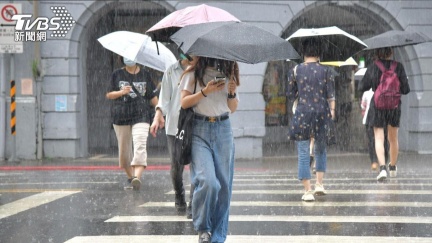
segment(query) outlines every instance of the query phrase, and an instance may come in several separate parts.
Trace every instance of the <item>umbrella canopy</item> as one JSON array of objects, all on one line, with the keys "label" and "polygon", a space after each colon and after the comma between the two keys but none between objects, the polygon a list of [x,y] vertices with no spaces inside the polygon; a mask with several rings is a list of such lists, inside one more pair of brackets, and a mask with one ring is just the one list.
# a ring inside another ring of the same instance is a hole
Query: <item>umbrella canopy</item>
[{"label": "umbrella canopy", "polygon": [[267,61],[293,59],[299,58],[298,54],[291,45],[283,39],[267,31],[253,25],[241,22],[214,22],[185,26],[170,37],[185,53],[194,55],[241,62],[253,64]]},{"label": "umbrella canopy", "polygon": [[155,46],[158,44],[148,36],[143,34],[126,31],[116,31],[101,37],[97,40],[102,44],[103,47],[120,55],[143,65],[154,69],[163,72],[172,64],[176,62],[176,59],[174,55],[168,48],[163,45]]},{"label": "umbrella canopy", "polygon": [[154,40],[161,41],[169,41],[169,37],[181,28],[188,25],[211,22],[228,21],[234,21],[241,22],[239,20],[228,12],[222,9],[215,7],[209,6],[205,4],[200,4],[202,5],[188,7],[173,12],[161,20],[145,32],[152,36]]},{"label": "umbrella canopy", "polygon": [[354,75],[355,80],[361,80],[365,74],[367,69],[368,68],[362,68],[358,70],[357,70]]},{"label": "umbrella canopy", "polygon": [[358,66],[357,62],[351,57],[344,61],[334,61],[324,62],[320,62],[321,64],[326,65],[339,67],[344,66]]},{"label": "umbrella canopy", "polygon": [[302,28],[298,30],[285,40],[290,42],[299,53],[301,53],[302,47],[302,42],[305,38],[312,37],[318,37],[321,39],[322,47],[322,55],[320,58],[321,61],[343,61],[354,55],[356,53],[362,50],[368,46],[365,43],[356,37],[346,32],[335,26],[330,27],[305,29]]},{"label": "umbrella canopy", "polygon": [[388,47],[399,47],[409,45],[413,45],[421,43],[428,42],[432,41],[432,39],[420,32],[415,32],[396,30],[391,30],[375,36],[364,40],[368,47],[366,50],[381,48]]}]

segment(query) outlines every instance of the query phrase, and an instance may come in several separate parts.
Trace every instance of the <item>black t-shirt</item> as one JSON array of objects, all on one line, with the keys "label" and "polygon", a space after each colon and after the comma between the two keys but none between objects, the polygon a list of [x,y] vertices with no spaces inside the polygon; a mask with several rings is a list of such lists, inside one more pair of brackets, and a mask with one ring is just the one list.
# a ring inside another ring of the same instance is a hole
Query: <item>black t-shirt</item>
[{"label": "black t-shirt", "polygon": [[114,103],[111,110],[113,124],[120,125],[131,125],[142,122],[150,123],[150,113],[152,109],[150,101],[155,95],[153,91],[157,88],[151,80],[150,74],[141,67],[139,73],[135,74],[131,74],[123,68],[115,70],[112,74],[111,79],[110,91],[120,91],[122,86],[133,86],[132,91],[127,95],[122,96],[114,100]]}]

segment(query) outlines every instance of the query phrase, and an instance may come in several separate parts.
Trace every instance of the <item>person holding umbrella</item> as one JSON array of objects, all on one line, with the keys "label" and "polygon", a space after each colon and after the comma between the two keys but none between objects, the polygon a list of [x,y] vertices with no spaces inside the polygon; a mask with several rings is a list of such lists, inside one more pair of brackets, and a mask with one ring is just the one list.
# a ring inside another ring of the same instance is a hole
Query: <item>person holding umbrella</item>
[{"label": "person holding umbrella", "polygon": [[[399,146],[398,145],[398,131],[401,115],[401,101],[399,100],[398,105],[392,109],[378,109],[375,103],[375,99],[371,99],[370,112],[372,112],[371,116],[368,117],[368,122],[374,128],[375,148],[380,168],[380,172],[376,180],[381,181],[387,179],[387,169],[385,163],[385,150],[384,146],[385,140],[384,127],[387,127],[388,139],[390,146],[390,160],[389,169],[390,177],[395,177],[397,174],[397,170],[396,166],[398,155]],[[392,60],[393,52],[392,47],[384,47],[382,48],[377,48],[376,51],[377,61],[369,65],[363,78],[359,84],[359,90],[365,92],[371,88],[375,92],[373,97],[377,96],[376,91],[381,81],[382,70],[377,66],[380,62],[388,71],[392,65],[395,66],[394,72],[396,73],[400,84],[400,94],[408,94],[410,91],[410,87],[408,81],[403,65],[396,61]]]},{"label": "person holding umbrella", "polygon": [[[229,212],[232,190],[234,162],[234,140],[229,115],[236,111],[239,100],[236,91],[239,81],[239,71],[237,62],[205,57],[198,57],[197,62],[188,67],[182,76],[180,87],[181,93],[181,105],[184,109],[193,107],[195,114],[192,137],[192,160],[190,166],[192,184],[195,186],[192,203],[194,229],[199,233],[199,243],[225,242],[227,236]],[[195,83],[197,84],[195,94],[194,91]]]},{"label": "person holding umbrella", "polygon": [[[320,64],[318,59],[321,55],[321,42],[319,37],[307,37],[302,42],[302,53],[304,57],[304,62],[296,66],[295,75],[294,71],[289,74],[288,81],[288,97],[292,102],[298,97],[298,104],[290,126],[289,134],[289,138],[296,141],[298,153],[298,179],[302,182],[305,192],[301,199],[304,201],[315,201],[314,194],[319,195],[325,195],[326,193],[323,185],[323,181],[327,160],[326,143],[329,130],[329,124],[335,117],[335,91],[333,74],[329,68]],[[315,191],[311,189],[310,154],[310,141],[313,136],[315,141],[314,146],[316,177]]]},{"label": "person holding umbrella", "polygon": [[123,57],[122,61],[125,66],[112,72],[110,88],[106,95],[107,99],[113,100],[112,114],[113,124],[118,143],[119,161],[119,166],[124,169],[128,178],[127,180],[129,184],[125,189],[130,189],[139,190],[141,185],[141,176],[147,165],[147,140],[150,124],[150,112],[151,108],[149,102],[153,106],[157,106],[158,100],[154,93],[155,86],[151,79],[150,74],[131,60]]},{"label": "person holding umbrella", "polygon": [[[186,210],[185,192],[183,184],[183,176],[184,166],[180,164],[174,154],[174,147],[176,131],[178,123],[180,107],[180,92],[178,88],[181,76],[186,68],[195,62],[196,57],[183,54],[180,55],[182,59],[170,66],[165,72],[163,76],[160,94],[159,95],[159,101],[156,107],[156,113],[149,131],[155,138],[158,129],[166,127],[167,143],[171,164],[171,168],[170,173],[172,182],[175,192],[175,206],[178,211],[182,211]],[[191,190],[189,206],[187,208],[187,217],[191,218],[192,198],[194,189],[193,185],[191,185]],[[166,117],[166,126],[165,123],[164,114]]]}]

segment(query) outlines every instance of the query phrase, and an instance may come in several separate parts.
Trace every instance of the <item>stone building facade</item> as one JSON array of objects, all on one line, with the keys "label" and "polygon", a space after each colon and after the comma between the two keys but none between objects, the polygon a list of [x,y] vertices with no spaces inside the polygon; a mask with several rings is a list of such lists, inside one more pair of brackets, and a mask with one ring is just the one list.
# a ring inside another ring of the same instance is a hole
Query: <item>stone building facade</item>
[{"label": "stone building facade", "polygon": [[[15,141],[16,156],[21,159],[54,158],[78,158],[111,151],[115,148],[115,138],[109,122],[109,103],[104,97],[111,72],[119,66],[116,56],[103,48],[97,41],[98,37],[117,30],[128,30],[143,33],[154,24],[168,14],[178,9],[200,4],[200,1],[22,1],[22,12],[36,16],[54,17],[51,6],[64,6],[76,22],[64,38],[52,38],[39,42],[24,41],[24,54],[0,54],[0,142],[0,160],[10,158],[14,148],[9,130],[10,121],[9,106],[9,80],[14,79],[17,83],[17,133]],[[243,21],[265,29],[285,39],[299,28],[321,27],[334,25],[362,39],[393,29],[398,30],[420,31],[432,38],[432,1],[328,1],[201,1],[203,3],[224,9]],[[270,119],[273,111],[268,111],[268,100],[264,97],[263,87],[275,77],[273,63],[262,63],[254,65],[240,64],[241,84],[238,91],[241,98],[238,111],[232,116],[236,147],[236,157],[241,158],[259,158],[272,152],[265,151],[278,145],[293,146],[286,138],[287,126],[276,119]],[[403,63],[409,78],[412,92],[402,98],[403,106],[402,110],[403,116],[400,131],[400,149],[420,153],[432,153],[432,70],[432,42],[395,49],[395,59]],[[357,113],[350,123],[352,141],[365,136]],[[21,94],[23,79],[32,79],[32,94]],[[282,120],[287,120],[289,105],[286,100],[280,111]],[[159,139],[151,140],[149,147],[164,146],[163,135]],[[39,67],[40,75],[36,75],[32,70],[33,62]],[[283,82],[287,70],[283,69],[278,82]],[[63,110],[58,109],[59,101],[67,105]],[[162,74],[154,73],[156,83]],[[362,144],[353,142],[355,147],[361,148]],[[11,74],[11,62],[15,64]],[[361,54],[355,56],[357,62]],[[354,97],[354,107],[358,106]],[[276,64],[280,67],[286,64]]]}]

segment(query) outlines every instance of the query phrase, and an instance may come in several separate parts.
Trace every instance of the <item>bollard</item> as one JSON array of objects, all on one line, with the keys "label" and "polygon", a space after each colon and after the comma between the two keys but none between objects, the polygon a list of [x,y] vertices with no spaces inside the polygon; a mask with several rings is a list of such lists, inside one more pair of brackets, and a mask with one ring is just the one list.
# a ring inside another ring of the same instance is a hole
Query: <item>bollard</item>
[{"label": "bollard", "polygon": [[15,80],[11,80],[10,83],[11,84],[10,93],[11,102],[10,107],[11,117],[10,124],[12,137],[11,146],[11,153],[12,151],[11,158],[8,159],[11,162],[18,162],[16,154],[16,104],[15,95],[16,93]]},{"label": "bollard", "polygon": [[15,80],[11,80],[10,83],[11,84],[10,93],[11,102],[10,104],[11,119],[10,121],[11,133],[14,137],[16,134],[16,119],[15,115],[16,106],[15,95],[16,93]]}]

